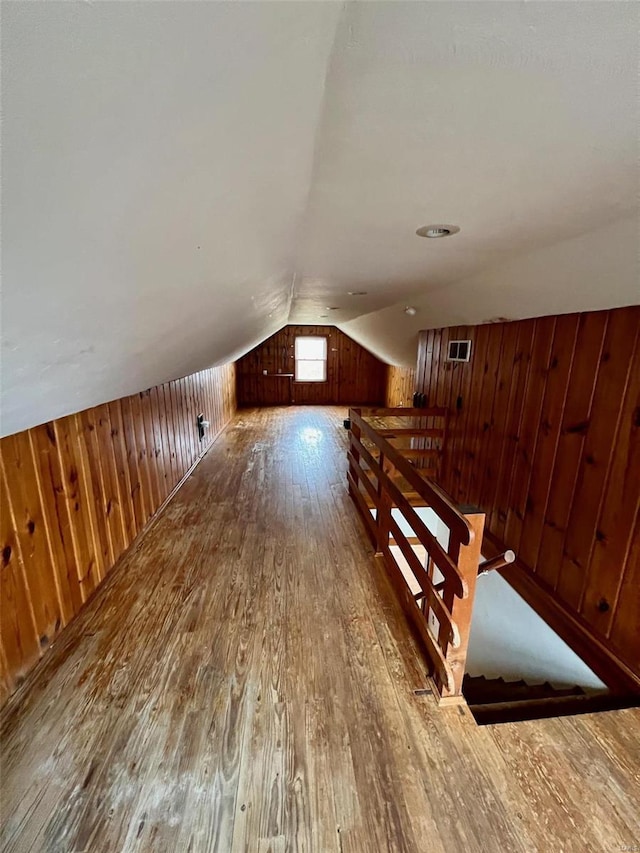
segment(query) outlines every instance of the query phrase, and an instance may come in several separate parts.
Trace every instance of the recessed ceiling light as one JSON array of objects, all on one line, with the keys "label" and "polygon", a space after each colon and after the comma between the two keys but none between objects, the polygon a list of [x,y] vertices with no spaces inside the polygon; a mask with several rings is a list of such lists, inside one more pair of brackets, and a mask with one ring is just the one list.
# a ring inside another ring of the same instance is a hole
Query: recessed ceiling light
[{"label": "recessed ceiling light", "polygon": [[325,314],[326,315],[319,315],[319,318],[321,319],[325,319],[329,316]]},{"label": "recessed ceiling light", "polygon": [[367,291],[350,291],[349,290],[348,295],[355,296],[367,295]]},{"label": "recessed ceiling light", "polygon": [[459,232],[460,228],[458,226],[438,224],[439,225],[429,225],[419,228],[415,233],[419,236],[434,239],[450,236]]},{"label": "recessed ceiling light", "polygon": [[406,306],[404,310],[405,313],[410,316],[414,316],[417,314],[417,310],[415,307],[411,306]]},{"label": "recessed ceiling light", "polygon": [[331,311],[339,310],[339,306],[326,306],[326,310]]}]

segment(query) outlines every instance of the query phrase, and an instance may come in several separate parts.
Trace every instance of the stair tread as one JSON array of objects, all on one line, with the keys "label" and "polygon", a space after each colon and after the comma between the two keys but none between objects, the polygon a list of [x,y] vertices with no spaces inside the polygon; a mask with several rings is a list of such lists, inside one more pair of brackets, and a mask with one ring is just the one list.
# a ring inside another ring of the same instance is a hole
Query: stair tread
[{"label": "stair tread", "polygon": [[536,700],[468,705],[477,723],[481,725],[523,721],[528,720],[608,711],[631,707],[638,707],[638,696],[626,697],[617,696],[606,692],[599,693],[537,699]]},{"label": "stair tread", "polygon": [[474,710],[484,708],[496,709],[500,707],[511,707],[569,703],[574,702],[579,703],[588,702],[607,694],[597,694],[591,695],[583,693],[584,694],[561,695],[530,698],[523,698],[494,702],[488,702],[468,703],[470,709]]},{"label": "stair tread", "polygon": [[487,705],[508,702],[543,700],[561,697],[568,697],[585,696],[585,691],[577,685],[567,687],[555,688],[548,682],[528,684],[524,679],[506,681],[501,677],[488,679],[483,676],[470,676],[466,675],[463,684],[463,693],[469,705]]}]

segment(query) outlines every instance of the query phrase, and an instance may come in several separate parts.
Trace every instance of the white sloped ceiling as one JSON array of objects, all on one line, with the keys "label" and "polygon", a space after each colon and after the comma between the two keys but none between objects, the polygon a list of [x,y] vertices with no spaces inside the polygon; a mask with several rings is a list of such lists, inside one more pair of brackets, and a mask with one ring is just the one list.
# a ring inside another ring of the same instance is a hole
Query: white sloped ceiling
[{"label": "white sloped ceiling", "polygon": [[[9,433],[239,356],[287,322],[333,322],[388,362],[412,363],[417,329],[636,303],[640,300],[638,253],[638,3],[184,3],[11,3],[3,6],[3,249],[2,433]],[[436,242],[416,237],[416,227],[440,221],[461,226],[460,234]],[[403,313],[407,303],[418,309],[412,318]]]}]

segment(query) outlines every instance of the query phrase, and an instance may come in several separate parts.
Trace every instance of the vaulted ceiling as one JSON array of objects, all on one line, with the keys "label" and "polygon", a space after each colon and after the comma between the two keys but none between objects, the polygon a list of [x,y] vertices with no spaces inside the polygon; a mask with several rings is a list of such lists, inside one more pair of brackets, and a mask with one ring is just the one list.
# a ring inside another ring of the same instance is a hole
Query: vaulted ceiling
[{"label": "vaulted ceiling", "polygon": [[[417,329],[631,304],[640,301],[638,241],[639,140],[638,37],[640,5],[631,3],[518,2],[240,3],[39,2],[3,4],[3,270],[2,429],[3,435],[239,356],[287,322],[332,322],[389,362],[412,363]],[[429,223],[456,224],[461,233],[441,240],[421,240],[414,231]]]}]

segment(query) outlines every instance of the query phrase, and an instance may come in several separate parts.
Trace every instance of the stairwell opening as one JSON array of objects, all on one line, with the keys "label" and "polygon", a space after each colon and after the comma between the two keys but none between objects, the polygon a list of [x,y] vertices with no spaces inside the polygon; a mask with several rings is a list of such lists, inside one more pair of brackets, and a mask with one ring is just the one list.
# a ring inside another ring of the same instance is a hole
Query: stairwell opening
[{"label": "stairwell opening", "polygon": [[560,687],[578,686],[585,690],[599,691],[605,689],[605,684],[498,572],[491,572],[478,578],[475,597],[466,670],[471,676],[483,675],[488,678],[523,679],[530,683],[549,681]]},{"label": "stairwell opening", "polygon": [[610,710],[637,704],[637,697],[627,699],[611,693],[605,684],[498,572],[493,572],[479,577],[476,591],[463,693],[476,722],[482,725]]},{"label": "stairwell opening", "polygon": [[[497,571],[479,577],[477,582],[463,690],[465,700],[478,725],[494,724],[607,711],[639,705],[638,697],[614,695],[606,685]],[[448,530],[433,511],[426,507],[416,507],[417,513],[445,549],[448,544]],[[397,546],[391,545],[392,550],[413,593],[419,593],[419,584]],[[414,531],[398,512],[395,519],[407,537],[414,537]],[[427,556],[424,547],[413,543],[412,548],[423,563]],[[440,579],[435,568],[435,582]]]}]

